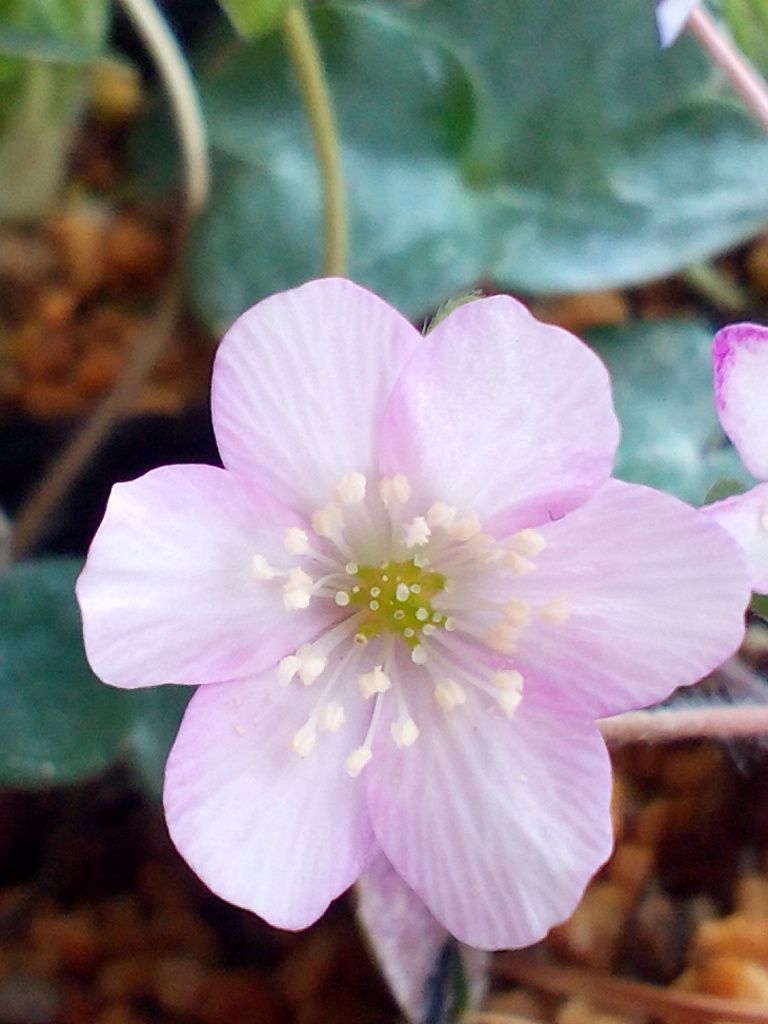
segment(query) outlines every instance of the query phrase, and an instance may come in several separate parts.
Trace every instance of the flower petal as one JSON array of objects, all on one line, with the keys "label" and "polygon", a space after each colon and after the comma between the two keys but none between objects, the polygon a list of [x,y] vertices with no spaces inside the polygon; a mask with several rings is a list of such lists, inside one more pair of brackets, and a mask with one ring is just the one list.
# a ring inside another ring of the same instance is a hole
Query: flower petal
[{"label": "flower petal", "polygon": [[419,503],[424,507],[438,500],[478,514],[491,532],[507,532],[559,516],[576,506],[609,477],[618,441],[618,426],[612,406],[609,379],[603,363],[584,344],[562,329],[539,323],[521,304],[505,295],[472,302],[457,309],[432,331],[396,385],[380,430],[381,465],[384,472],[409,476]]},{"label": "flower petal", "polygon": [[517,580],[515,594],[536,608],[560,600],[570,612],[568,619],[556,624],[537,620],[523,631],[513,658],[516,668],[556,687],[560,699],[575,705],[595,718],[650,704],[666,697],[676,686],[692,684],[726,660],[741,643],[749,591],[743,556],[727,534],[705,516],[671,496],[640,486],[611,481],[581,508],[561,520],[539,528],[547,546],[536,559],[536,569]]},{"label": "flower petal", "polygon": [[700,0],[656,0],[656,18],[660,42],[663,47],[667,47],[673,43],[683,30],[691,12]]},{"label": "flower petal", "polygon": [[759,479],[768,479],[768,328],[745,322],[724,328],[714,336],[713,355],[716,403],[721,424],[737,449],[745,466]]},{"label": "flower petal", "polygon": [[419,739],[404,750],[383,738],[367,768],[370,815],[378,841],[394,868],[421,897],[435,917],[459,940],[482,949],[521,947],[535,942],[573,911],[589,879],[609,855],[612,843],[609,807],[611,785],[609,757],[595,725],[525,696],[512,720],[487,710],[476,697],[445,716],[432,707],[414,675],[408,691],[412,712],[420,727]]},{"label": "flower petal", "polygon": [[285,503],[306,513],[326,503],[332,487],[345,474],[352,471],[368,474],[375,468],[374,429],[396,377],[421,340],[420,334],[390,306],[371,293],[345,280],[326,278],[264,300],[239,318],[222,341],[215,362],[212,391],[212,414],[219,450],[226,466],[259,483]]},{"label": "flower petal", "polygon": [[[383,854],[379,854],[359,879],[356,887],[358,916],[382,971],[392,991],[408,1020],[418,1022],[424,1021],[427,990],[446,944],[451,938],[448,932],[433,916],[422,901],[403,881]],[[467,1009],[477,1008],[485,996],[488,985],[488,956],[481,951],[462,946],[459,951],[469,988]]]},{"label": "flower petal", "polygon": [[746,493],[716,502],[701,509],[702,513],[709,516],[728,532],[742,548],[746,557],[753,590],[762,593],[768,593],[768,482],[758,485]]},{"label": "flower petal", "polygon": [[253,679],[200,688],[188,707],[167,765],[164,804],[170,834],[179,851],[206,885],[225,900],[256,913],[276,927],[297,929],[308,926],[322,914],[330,902],[355,881],[376,852],[361,784],[346,774],[343,760],[361,740],[370,710],[360,699],[351,704],[340,732],[319,734],[316,748],[303,760],[292,750],[292,737],[307,718],[318,697],[313,689],[296,684],[283,689],[270,674]]},{"label": "flower petal", "polygon": [[130,688],[165,683],[197,684],[223,681],[263,670],[305,640],[312,639],[328,620],[329,610],[312,606],[306,611],[284,611],[279,581],[258,580],[251,569],[255,554],[280,567],[290,561],[281,544],[285,527],[297,521],[295,515],[231,473],[210,466],[186,465],[159,468],[134,481],[115,486],[76,588],[83,618],[86,653],[95,673],[112,685]]}]

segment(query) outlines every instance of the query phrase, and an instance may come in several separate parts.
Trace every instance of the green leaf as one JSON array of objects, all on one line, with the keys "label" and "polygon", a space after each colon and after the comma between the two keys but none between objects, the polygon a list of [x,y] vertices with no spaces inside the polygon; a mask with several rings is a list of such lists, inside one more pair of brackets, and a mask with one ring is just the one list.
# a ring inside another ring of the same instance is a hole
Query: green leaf
[{"label": "green leaf", "polygon": [[753,594],[750,606],[750,611],[766,621],[768,621],[768,595],[755,594]]},{"label": "green leaf", "polygon": [[703,502],[712,482],[725,476],[747,488],[750,479],[720,427],[714,407],[711,362],[711,330],[702,323],[670,321],[666,322],[636,322],[626,326],[590,332],[588,340],[606,363],[612,376],[615,402],[622,429],[622,437],[615,474],[625,480],[647,484],[672,493],[697,505]]},{"label": "green leaf", "polygon": [[38,218],[53,209],[63,185],[67,160],[77,122],[85,103],[89,70],[88,62],[97,58],[103,49],[108,25],[108,0],[0,0],[0,182],[0,218],[26,220]]},{"label": "green leaf", "polygon": [[737,44],[746,55],[764,75],[768,73],[768,2],[764,0],[721,0],[722,13]]},{"label": "green leaf", "polygon": [[[696,43],[686,38],[665,52],[658,48],[649,0],[586,3],[582,0],[367,0],[327,5],[312,12],[340,123],[351,220],[351,275],[414,316],[484,279],[531,292],[573,291],[641,281],[701,261],[759,230],[768,220],[768,141]],[[321,273],[322,199],[310,136],[281,39],[274,35],[255,43],[219,45],[198,70],[214,159],[214,196],[196,234],[190,266],[191,291],[207,321],[218,330],[260,297]],[[145,133],[144,163],[158,173],[158,125]]]},{"label": "green leaf", "polygon": [[746,485],[741,481],[725,477],[716,481],[709,489],[704,500],[703,504],[706,505],[731,497],[742,494],[747,490]]},{"label": "green leaf", "polygon": [[121,757],[130,755],[140,779],[156,791],[163,761],[170,746],[183,705],[190,692],[186,688],[124,692],[106,686],[92,674],[83,651],[79,611],[74,596],[74,583],[82,565],[78,559],[53,558],[19,563],[0,577],[0,785],[31,786],[73,782],[100,772]]},{"label": "green leaf", "polygon": [[278,27],[288,7],[297,2],[297,0],[219,0],[220,5],[230,19],[236,31],[244,38],[255,38],[266,34]]}]

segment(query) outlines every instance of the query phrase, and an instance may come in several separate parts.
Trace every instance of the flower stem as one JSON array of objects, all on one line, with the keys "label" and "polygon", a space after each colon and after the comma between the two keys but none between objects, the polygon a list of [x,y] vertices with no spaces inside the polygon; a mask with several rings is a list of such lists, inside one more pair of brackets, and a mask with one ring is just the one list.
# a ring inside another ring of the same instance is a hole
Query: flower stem
[{"label": "flower stem", "polygon": [[739,93],[747,106],[755,115],[767,132],[768,130],[768,84],[753,68],[744,55],[719,28],[715,21],[701,5],[697,5],[690,14],[687,24],[688,29],[726,74],[730,82]]},{"label": "flower stem", "polygon": [[604,738],[609,744],[618,745],[636,742],[652,742],[696,738],[730,738],[768,735],[768,708],[751,706],[722,706],[718,707],[695,707],[678,710],[672,709],[629,712],[600,721],[599,726]]},{"label": "flower stem", "polygon": [[300,5],[289,7],[283,21],[283,32],[293,63],[306,113],[309,121],[322,182],[324,202],[325,247],[323,268],[326,275],[345,275],[347,263],[348,231],[345,192],[337,129],[321,56],[306,13]]}]

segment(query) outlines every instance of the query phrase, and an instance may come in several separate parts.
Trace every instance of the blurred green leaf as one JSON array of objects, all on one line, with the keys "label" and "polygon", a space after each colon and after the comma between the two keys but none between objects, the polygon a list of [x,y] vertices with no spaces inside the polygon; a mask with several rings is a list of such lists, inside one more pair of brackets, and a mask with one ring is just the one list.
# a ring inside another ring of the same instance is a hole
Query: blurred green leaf
[{"label": "blurred green leaf", "polygon": [[87,61],[97,59],[103,48],[107,32],[109,3],[105,0],[0,0],[0,183],[0,218],[25,220],[37,218],[50,211],[57,199],[64,180],[67,160],[78,118],[85,102],[89,69]]},{"label": "blurred green leaf", "polygon": [[749,610],[768,622],[768,595],[753,594]]},{"label": "blurred green leaf", "polygon": [[230,19],[238,34],[245,38],[255,38],[266,34],[278,27],[287,8],[295,4],[299,0],[219,0],[220,5]]},{"label": "blurred green leaf", "polygon": [[141,781],[157,791],[163,763],[190,690],[186,689],[123,692],[104,685],[91,672],[83,651],[80,618],[74,595],[74,583],[83,563],[76,559],[52,558],[20,563],[0,577],[0,784],[23,786],[68,783],[100,772],[120,757],[129,755]]},{"label": "blurred green leaf", "polygon": [[[484,278],[530,292],[575,291],[644,280],[703,260],[759,230],[768,220],[768,140],[693,40],[660,52],[648,0],[587,3],[582,0],[386,0],[329,4],[312,11],[340,123],[351,220],[351,276],[376,290],[410,314],[423,313]],[[212,201],[197,231],[190,265],[192,293],[207,321],[218,330],[260,297],[321,273],[321,196],[309,132],[279,35],[255,43],[210,43],[198,75],[214,156],[215,181]],[[156,122],[145,134],[143,163],[156,178],[168,160],[157,148],[163,134]]]},{"label": "blurred green leaf", "polygon": [[768,74],[768,0],[721,0],[722,13],[738,46],[763,74]]},{"label": "blurred green leaf", "polygon": [[718,501],[744,493],[748,487],[744,482],[725,477],[716,481],[709,489],[703,503],[704,505],[711,504]]},{"label": "blurred green leaf", "polygon": [[684,321],[638,322],[623,326],[589,332],[588,341],[606,363],[612,376],[615,402],[622,429],[622,436],[615,473],[621,479],[650,485],[670,492],[696,505],[702,504],[714,480],[726,477],[737,484],[744,481],[744,490],[749,484],[749,477],[719,425],[714,406],[711,363],[711,330],[704,324]]}]

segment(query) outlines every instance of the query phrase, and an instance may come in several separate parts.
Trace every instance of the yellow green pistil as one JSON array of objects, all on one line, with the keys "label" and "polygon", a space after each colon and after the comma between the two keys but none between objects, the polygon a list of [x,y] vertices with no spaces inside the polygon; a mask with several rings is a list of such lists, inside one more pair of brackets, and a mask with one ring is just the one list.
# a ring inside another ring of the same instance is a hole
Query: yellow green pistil
[{"label": "yellow green pistil", "polygon": [[444,574],[420,567],[414,559],[402,562],[387,561],[379,566],[358,566],[355,575],[355,582],[349,592],[350,605],[366,610],[366,617],[356,634],[364,641],[387,632],[399,635],[409,647],[414,648],[419,645],[422,633],[432,631],[446,622],[446,616],[432,608],[432,599],[445,589],[446,581]]}]

